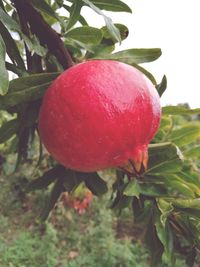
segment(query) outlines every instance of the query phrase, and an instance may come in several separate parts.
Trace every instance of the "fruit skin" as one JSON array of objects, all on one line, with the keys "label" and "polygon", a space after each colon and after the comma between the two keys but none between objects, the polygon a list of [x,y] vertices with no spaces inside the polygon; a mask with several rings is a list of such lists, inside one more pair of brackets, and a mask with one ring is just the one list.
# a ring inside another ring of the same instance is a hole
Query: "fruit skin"
[{"label": "fruit skin", "polygon": [[131,162],[135,169],[139,172],[143,164],[146,168],[147,158],[147,148],[148,144],[155,134],[159,126],[161,113],[160,100],[157,91],[151,82],[139,71],[135,68],[120,62],[109,60],[90,60],[76,65],[63,72],[52,84],[48,89],[44,97],[39,116],[39,130],[40,136],[45,146],[49,152],[58,162],[67,167],[78,171],[89,172],[100,170],[112,167],[123,167],[127,165]]}]

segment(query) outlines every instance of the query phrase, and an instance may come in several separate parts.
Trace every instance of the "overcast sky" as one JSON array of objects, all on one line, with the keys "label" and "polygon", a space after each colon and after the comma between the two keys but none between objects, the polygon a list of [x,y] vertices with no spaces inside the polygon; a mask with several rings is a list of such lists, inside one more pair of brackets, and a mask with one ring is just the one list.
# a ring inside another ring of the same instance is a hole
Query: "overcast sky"
[{"label": "overcast sky", "polygon": [[[200,17],[199,0],[128,0],[124,0],[133,10],[133,14],[123,13],[108,13],[114,22],[121,22],[128,26],[130,32],[128,38],[121,45],[120,50],[131,48],[147,48],[160,47],[163,53],[160,59],[154,62],[142,65],[146,68],[151,71],[159,82],[165,73],[168,79],[168,87],[162,98],[162,105],[188,102],[192,108],[200,107],[200,69],[199,65],[200,59],[200,39],[199,35],[200,29]],[[84,12],[91,25],[101,26],[103,22],[102,18],[92,12],[88,16],[88,11],[86,7]]]}]

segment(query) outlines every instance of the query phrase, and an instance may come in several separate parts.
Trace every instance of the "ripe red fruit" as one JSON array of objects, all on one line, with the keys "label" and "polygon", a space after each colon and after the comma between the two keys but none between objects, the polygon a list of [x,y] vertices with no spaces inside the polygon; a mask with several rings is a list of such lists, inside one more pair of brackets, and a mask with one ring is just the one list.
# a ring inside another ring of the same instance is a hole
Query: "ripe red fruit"
[{"label": "ripe red fruit", "polygon": [[155,134],[159,126],[161,111],[158,93],[153,85],[140,71],[126,64],[115,61],[107,60],[91,60],[74,66],[62,73],[52,84],[46,92],[41,108],[39,116],[39,130],[42,141],[51,155],[59,162],[65,166],[72,169],[85,172],[90,172],[112,167],[124,167],[131,163],[138,172],[146,167],[148,157],[147,150],[148,144]]}]

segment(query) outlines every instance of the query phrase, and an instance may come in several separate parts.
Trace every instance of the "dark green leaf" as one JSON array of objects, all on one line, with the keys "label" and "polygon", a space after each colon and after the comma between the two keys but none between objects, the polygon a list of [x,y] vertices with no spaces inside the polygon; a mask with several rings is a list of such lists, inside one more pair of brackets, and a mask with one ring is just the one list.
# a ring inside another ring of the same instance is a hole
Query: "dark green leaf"
[{"label": "dark green leaf", "polygon": [[[79,17],[79,19],[78,19],[81,24],[85,26],[88,26],[88,24],[84,17],[80,14]],[[68,6],[64,4],[63,4],[63,7],[69,12],[70,12],[70,8],[72,8]]]},{"label": "dark green leaf", "polygon": [[60,73],[44,73],[42,74],[35,74],[20,78],[12,80],[10,83],[8,92],[4,97],[0,98],[0,102],[1,101],[3,106],[8,106],[6,107],[14,106],[21,103],[38,99],[42,97],[44,93],[47,88],[51,83]]},{"label": "dark green leaf", "polygon": [[149,145],[149,157],[148,168],[145,174],[150,175],[169,173],[173,173],[178,172],[181,170],[182,166],[182,155],[179,149],[174,144],[170,143],[162,143],[158,144],[153,144]]},{"label": "dark green leaf", "polygon": [[68,169],[68,171],[67,169],[63,175],[64,179],[64,183],[65,191],[67,191],[69,193],[73,192],[83,180],[83,177],[80,177],[78,172]]},{"label": "dark green leaf", "polygon": [[192,122],[193,123],[189,123],[177,129],[172,131],[168,139],[177,145],[181,147],[192,143],[199,139],[200,139],[200,124]]},{"label": "dark green leaf", "polygon": [[149,220],[150,220],[152,207],[152,202],[148,200],[143,201],[142,199],[137,199],[139,198],[134,197],[132,203],[133,215],[134,219],[134,223],[137,224],[144,226],[144,225],[148,224]]},{"label": "dark green leaf", "polygon": [[17,46],[11,35],[5,26],[0,21],[0,33],[2,36],[6,46],[6,51],[8,55],[14,64],[15,64],[20,68],[24,70],[25,70],[25,67],[23,59],[21,57]]},{"label": "dark green leaf", "polygon": [[42,213],[40,219],[42,220],[40,221],[45,221],[48,217],[50,213],[53,209],[55,205],[62,193],[65,189],[63,185],[63,181],[64,182],[62,178],[59,178],[55,183],[55,184],[51,192],[50,197],[47,202],[46,206]]},{"label": "dark green leaf", "polygon": [[17,131],[19,127],[19,121],[18,119],[14,119],[12,120],[11,120],[3,124],[0,129],[0,144],[5,142],[9,139],[15,134],[16,134]]},{"label": "dark green leaf", "polygon": [[100,9],[108,11],[121,12],[127,12],[132,13],[132,11],[129,6],[122,2],[123,1],[115,0],[90,0],[92,3]]},{"label": "dark green leaf", "polygon": [[59,20],[59,17],[58,16],[51,7],[50,5],[43,0],[31,0],[31,2],[35,8],[39,10],[56,19]]},{"label": "dark green leaf", "polygon": [[102,35],[101,30],[100,30],[96,28],[87,26],[82,26],[84,27],[78,27],[68,32],[65,36],[79,41],[83,43],[97,45],[101,42],[102,38]]},{"label": "dark green leaf", "polygon": [[106,182],[96,173],[81,173],[80,172],[79,177],[83,177],[84,180],[86,185],[90,190],[93,194],[99,196],[106,193],[108,189],[107,186]]},{"label": "dark green leaf", "polygon": [[13,19],[0,7],[0,20],[9,30],[19,32],[17,33],[21,33],[21,31],[20,27],[17,22]]},{"label": "dark green leaf", "polygon": [[165,75],[164,75],[160,84],[157,85],[156,88],[158,92],[160,97],[162,96],[162,95],[165,91],[167,87],[167,79]]},{"label": "dark green leaf", "polygon": [[157,234],[164,247],[164,252],[166,256],[169,263],[170,263],[170,267],[174,267],[175,265],[174,245],[174,236],[169,223],[167,221],[164,226],[162,225],[160,221],[156,221],[156,226]]},{"label": "dark green leaf", "polygon": [[40,177],[31,181],[28,185],[27,188],[27,192],[28,192],[41,189],[45,189],[58,178],[59,178],[60,174],[63,169],[63,167],[59,165],[58,165],[47,171]]},{"label": "dark green leaf", "polygon": [[101,58],[108,59],[117,60],[125,63],[130,65],[137,64],[154,61],[155,60],[161,56],[161,50],[158,48],[153,48],[151,49],[132,49],[124,50],[119,52],[113,53],[115,54],[106,55],[103,57]]},{"label": "dark green leaf", "polygon": [[70,15],[67,25],[67,28],[68,30],[74,26],[78,20],[79,20],[80,16],[81,9],[83,5],[82,1],[78,0],[74,0],[72,6],[71,6],[69,11]]},{"label": "dark green leaf", "polygon": [[149,250],[151,256],[150,263],[150,267],[159,267],[161,266],[163,250],[164,250],[163,246],[161,242],[158,237],[155,225],[154,224],[153,218],[152,216],[147,226],[146,232],[145,235],[145,242]]},{"label": "dark green leaf", "polygon": [[12,64],[8,62],[6,62],[6,68],[7,70],[12,72],[16,74],[20,77],[23,76],[27,76],[28,74],[25,70],[17,67],[16,66],[15,64]]},{"label": "dark green leaf", "polygon": [[8,73],[6,68],[5,59],[6,49],[5,44],[1,35],[0,36],[0,76],[1,74],[0,83],[0,95],[4,95],[6,94],[8,90],[9,82]]},{"label": "dark green leaf", "polygon": [[187,108],[182,106],[166,106],[162,108],[162,114],[171,115],[187,115],[200,114],[200,108],[192,109]]}]

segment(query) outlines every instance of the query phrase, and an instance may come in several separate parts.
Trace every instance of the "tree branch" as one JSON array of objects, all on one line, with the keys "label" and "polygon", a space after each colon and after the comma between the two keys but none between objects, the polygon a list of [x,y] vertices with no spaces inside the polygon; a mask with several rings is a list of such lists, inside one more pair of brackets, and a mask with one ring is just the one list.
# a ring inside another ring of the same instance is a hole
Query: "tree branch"
[{"label": "tree branch", "polygon": [[13,0],[14,4],[15,4],[16,8],[20,9],[20,12],[23,12],[24,16],[29,23],[30,27],[32,33],[36,35],[40,41],[41,45],[46,45],[51,53],[55,56],[64,69],[66,69],[72,66],[73,62],[71,57],[67,49],[66,49],[62,40],[57,32],[49,26],[49,25],[43,18],[40,14],[28,1],[24,0]]},{"label": "tree branch", "polygon": [[[20,22],[21,27],[22,31],[26,36],[30,36],[30,30],[29,32],[28,22],[25,17],[24,14],[22,6],[19,1],[14,1],[15,6],[17,11]],[[32,67],[32,58],[31,53],[28,49],[27,45],[25,43],[25,48],[27,63],[27,67],[28,71],[31,71]]]}]

